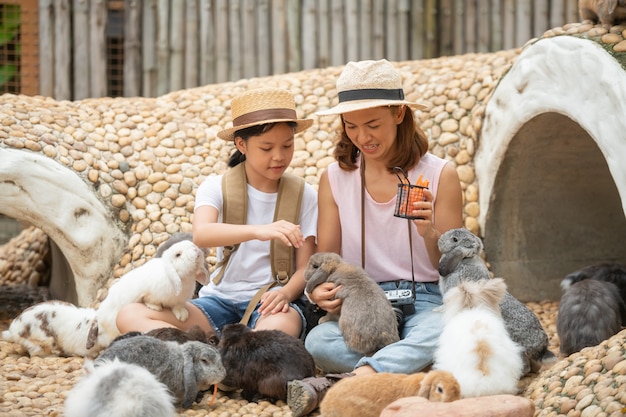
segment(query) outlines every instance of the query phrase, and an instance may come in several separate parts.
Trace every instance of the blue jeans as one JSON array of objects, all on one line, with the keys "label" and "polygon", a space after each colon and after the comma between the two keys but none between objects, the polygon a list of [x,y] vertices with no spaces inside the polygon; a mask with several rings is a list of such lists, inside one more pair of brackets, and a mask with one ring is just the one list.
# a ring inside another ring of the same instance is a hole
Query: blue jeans
[{"label": "blue jeans", "polygon": [[[368,365],[378,372],[404,373],[409,374],[417,372],[432,364],[433,358],[442,328],[442,320],[441,313],[432,310],[442,304],[442,297],[437,283],[416,283],[415,313],[405,317],[400,335],[401,340],[382,348],[370,357],[364,357],[360,354],[351,350],[346,346],[341,332],[336,321],[331,321],[320,324],[312,329],[305,339],[305,346],[315,359],[316,365],[327,373],[336,373],[349,372],[361,366]],[[397,289],[395,282],[386,282],[379,285],[385,290]],[[412,282],[403,281],[398,288],[402,289],[411,288]]]},{"label": "blue jeans", "polygon": [[[249,303],[247,302],[235,302],[215,296],[211,295],[189,300],[204,313],[213,329],[219,334],[221,334],[221,330],[225,325],[239,322],[243,316]],[[258,310],[261,304],[259,303],[250,316],[248,323],[248,327],[255,328],[256,323],[260,316]],[[302,334],[306,328],[306,321],[303,313],[299,306],[294,303],[289,303],[290,307],[294,308],[299,314],[302,322]]]}]

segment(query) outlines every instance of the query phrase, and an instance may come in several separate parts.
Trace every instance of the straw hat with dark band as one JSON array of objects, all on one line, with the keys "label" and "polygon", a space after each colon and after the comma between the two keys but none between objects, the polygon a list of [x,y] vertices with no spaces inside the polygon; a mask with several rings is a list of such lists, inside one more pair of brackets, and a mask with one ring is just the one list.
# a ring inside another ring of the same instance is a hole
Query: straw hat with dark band
[{"label": "straw hat with dark band", "polygon": [[399,105],[405,105],[420,109],[426,109],[426,105],[405,100],[400,74],[391,62],[384,60],[368,60],[348,63],[344,68],[336,83],[336,87],[338,94],[339,104],[330,109],[316,112],[315,115],[333,115],[382,106]]},{"label": "straw hat with dark band", "polygon": [[232,99],[231,106],[231,110],[234,127],[217,132],[217,136],[225,140],[234,140],[235,133],[240,130],[257,125],[280,122],[296,122],[295,134],[306,129],[312,125],[313,120],[309,119],[298,119],[295,106],[295,100],[292,94],[285,90],[270,88],[260,88],[247,91]]}]

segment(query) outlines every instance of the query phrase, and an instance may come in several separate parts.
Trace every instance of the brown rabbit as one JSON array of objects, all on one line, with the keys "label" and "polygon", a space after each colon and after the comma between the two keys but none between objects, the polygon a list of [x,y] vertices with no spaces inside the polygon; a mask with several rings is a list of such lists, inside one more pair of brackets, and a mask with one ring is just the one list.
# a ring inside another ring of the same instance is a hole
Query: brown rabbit
[{"label": "brown rabbit", "polygon": [[596,23],[598,22],[606,26],[610,26],[621,22],[626,21],[626,0],[579,0],[578,5],[581,20],[590,20]]},{"label": "brown rabbit", "polygon": [[419,396],[436,402],[450,402],[460,399],[460,388],[458,383],[450,372],[434,370],[427,373],[406,374],[380,373],[356,376],[340,380],[328,390],[320,405],[321,415],[325,417],[378,417],[387,405],[400,398],[412,396]]}]

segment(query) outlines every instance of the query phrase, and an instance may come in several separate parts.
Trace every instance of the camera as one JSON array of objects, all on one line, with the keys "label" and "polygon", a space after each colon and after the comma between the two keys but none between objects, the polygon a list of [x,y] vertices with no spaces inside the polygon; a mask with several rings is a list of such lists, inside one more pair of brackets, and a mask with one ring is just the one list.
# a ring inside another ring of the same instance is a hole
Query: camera
[{"label": "camera", "polygon": [[386,296],[390,303],[395,314],[399,329],[401,328],[405,316],[415,313],[414,298],[413,290],[407,289],[400,289],[398,290],[391,290],[385,291]]}]

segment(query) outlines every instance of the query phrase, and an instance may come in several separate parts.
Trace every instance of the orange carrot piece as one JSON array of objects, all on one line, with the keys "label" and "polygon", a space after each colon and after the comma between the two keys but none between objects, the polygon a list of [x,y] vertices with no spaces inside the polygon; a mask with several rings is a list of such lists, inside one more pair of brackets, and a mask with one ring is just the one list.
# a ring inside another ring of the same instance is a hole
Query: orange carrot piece
[{"label": "orange carrot piece", "polygon": [[209,406],[213,405],[217,397],[218,389],[218,384],[214,384],[214,388],[213,393],[211,399],[208,404]]}]

